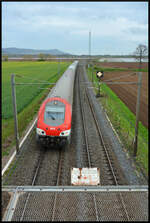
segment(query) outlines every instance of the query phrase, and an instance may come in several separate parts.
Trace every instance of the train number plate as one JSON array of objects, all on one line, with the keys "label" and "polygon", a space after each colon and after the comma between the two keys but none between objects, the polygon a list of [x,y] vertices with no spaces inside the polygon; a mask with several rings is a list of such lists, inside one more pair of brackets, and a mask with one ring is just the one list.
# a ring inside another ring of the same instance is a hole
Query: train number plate
[{"label": "train number plate", "polygon": [[100,183],[100,169],[98,168],[72,168],[71,171],[71,184],[74,185],[99,185]]}]

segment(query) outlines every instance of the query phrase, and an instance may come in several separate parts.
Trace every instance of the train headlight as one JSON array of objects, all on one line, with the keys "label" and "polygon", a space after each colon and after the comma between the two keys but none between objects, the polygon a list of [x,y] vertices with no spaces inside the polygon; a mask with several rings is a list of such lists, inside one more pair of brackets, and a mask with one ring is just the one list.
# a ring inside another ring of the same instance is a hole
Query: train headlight
[{"label": "train headlight", "polygon": [[46,132],[44,130],[37,128],[36,127],[36,131],[38,135],[46,135]]},{"label": "train headlight", "polygon": [[60,134],[60,136],[69,136],[71,131],[72,130],[65,130],[66,131],[62,131]]}]

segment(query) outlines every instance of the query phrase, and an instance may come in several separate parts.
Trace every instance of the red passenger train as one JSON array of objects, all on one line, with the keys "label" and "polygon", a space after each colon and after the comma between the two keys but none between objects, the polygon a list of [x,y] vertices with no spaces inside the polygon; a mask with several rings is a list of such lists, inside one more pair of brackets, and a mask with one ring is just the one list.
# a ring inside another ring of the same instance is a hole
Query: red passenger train
[{"label": "red passenger train", "polygon": [[74,61],[67,69],[61,77],[56,83],[56,84],[51,90],[48,96],[48,97],[43,103],[40,108],[38,115],[36,130],[36,137],[38,142],[42,142],[42,144],[50,145],[64,145],[68,142],[69,143],[70,142],[71,134],[71,126],[72,114],[73,96],[74,82],[76,71],[78,65],[78,61]]},{"label": "red passenger train", "polygon": [[53,98],[48,98],[44,101],[39,110],[37,123],[36,134],[37,139],[45,144],[55,144],[64,145],[68,140],[69,142],[71,131],[71,106],[67,101],[66,99],[63,99],[59,97],[51,97]]}]

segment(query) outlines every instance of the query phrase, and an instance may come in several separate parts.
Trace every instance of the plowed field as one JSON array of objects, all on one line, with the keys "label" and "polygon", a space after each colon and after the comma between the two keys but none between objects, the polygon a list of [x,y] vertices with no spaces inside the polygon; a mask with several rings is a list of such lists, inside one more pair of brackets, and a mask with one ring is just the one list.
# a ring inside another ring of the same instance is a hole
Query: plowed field
[{"label": "plowed field", "polygon": [[[134,69],[138,69],[138,63],[136,62],[101,62],[96,64],[99,66],[104,67],[119,68]],[[148,64],[147,62],[143,62],[142,65],[142,69],[144,69],[148,68]]]},{"label": "plowed field", "polygon": [[[116,81],[117,82],[125,82],[123,81],[132,82],[136,82],[138,81],[138,77],[136,73],[133,75],[128,77],[124,77],[120,79],[116,79],[118,77],[125,76],[129,74],[134,73],[134,71],[129,70],[132,69],[138,68],[138,64],[136,63],[128,63],[118,62],[110,63],[106,62],[108,63],[101,63],[97,64],[98,66],[103,67],[125,68],[128,68],[128,71],[117,71],[109,72],[105,71],[104,76],[102,80],[103,81],[115,78],[116,80],[112,80],[112,82]],[[124,84],[126,85],[116,84],[109,85],[108,83],[109,86],[117,95],[126,105],[135,115],[136,113],[136,108],[137,92],[138,86],[136,85],[130,85]],[[148,127],[148,72],[142,72],[142,82],[141,97],[140,116],[140,120],[144,126]],[[146,68],[148,67],[148,63],[144,63],[142,68]]]}]

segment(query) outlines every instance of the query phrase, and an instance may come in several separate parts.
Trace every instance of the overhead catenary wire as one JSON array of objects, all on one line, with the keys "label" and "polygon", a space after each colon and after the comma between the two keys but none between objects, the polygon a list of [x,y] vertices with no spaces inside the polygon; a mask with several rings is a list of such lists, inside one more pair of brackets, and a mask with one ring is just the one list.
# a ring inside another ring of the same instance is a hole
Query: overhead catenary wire
[{"label": "overhead catenary wire", "polygon": [[[39,81],[45,83],[48,81],[44,81],[39,79],[27,77],[21,74],[20,76],[20,74],[16,74],[15,76],[21,78],[22,77],[26,79],[29,79],[35,81]],[[57,75],[58,75],[58,72],[57,72],[55,73],[54,74],[54,75],[49,78],[51,79]],[[61,67],[60,72],[61,74],[62,69]],[[65,65],[65,70],[67,66],[68,68],[68,64],[66,67]],[[29,75],[29,74],[28,73],[28,75]]]},{"label": "overhead catenary wire", "polygon": [[[52,85],[50,86],[57,84],[55,83],[51,83],[47,81],[48,82],[41,80],[37,79],[24,76],[25,75],[16,74],[15,77],[26,79],[38,82],[40,81],[42,83],[36,83],[30,82],[29,84],[25,83],[23,84],[24,86],[22,87],[22,84],[18,83],[20,84],[16,85],[21,87],[21,88],[20,90],[18,86],[16,89],[16,95],[20,95],[21,94],[25,91],[26,87],[30,87],[29,88],[33,85],[35,89],[36,87],[36,91],[42,90],[43,85]],[[3,108],[6,107],[4,108],[8,109],[8,106],[6,106],[11,104],[9,103],[4,103],[11,98],[11,92],[10,95],[6,97],[3,99],[2,100],[3,106],[4,104]],[[55,74],[51,76],[50,79],[50,80],[54,78],[55,77],[57,73],[53,73]],[[39,84],[40,86],[41,88],[39,88]],[[19,110],[20,112],[20,107]],[[35,96],[35,93],[34,94]],[[33,94],[32,95],[33,97]]]},{"label": "overhead catenary wire", "polygon": [[112,84],[110,85],[117,84],[125,84],[132,85],[133,84],[138,85],[138,82],[126,82],[128,81],[122,82],[109,82],[103,81],[100,83],[102,83],[106,84],[104,83],[108,84]]},{"label": "overhead catenary wire", "polygon": [[[27,77],[23,75],[17,74],[15,74],[15,77],[23,78],[35,81],[39,81],[45,83],[47,82],[39,79]],[[11,95],[9,95],[4,98],[2,98],[2,102],[4,103],[7,99],[11,97]],[[58,73],[53,74],[55,75]],[[53,75],[52,78],[54,77]],[[22,90],[25,88],[21,89]],[[50,79],[51,79],[51,78],[50,77]],[[20,92],[20,91],[19,90],[19,92]],[[17,93],[18,95],[18,92]]]},{"label": "overhead catenary wire", "polygon": [[[17,74],[14,76],[27,79],[35,81],[38,81],[44,83],[49,83],[49,82],[38,79],[32,78],[27,77],[23,75],[19,75]],[[50,78],[51,80],[54,76],[54,75],[58,74],[56,73]]]},{"label": "overhead catenary wire", "polygon": [[[22,75],[18,74],[15,74],[15,76],[21,78],[22,77],[26,79],[29,79],[34,81],[47,82],[39,79],[28,77],[25,76],[21,74]],[[44,73],[46,70],[49,70],[49,67],[46,67],[46,69],[44,69]],[[56,73],[51,77],[50,78],[50,79],[54,77],[57,73]],[[35,73],[37,70],[34,70]],[[33,74],[32,75],[28,74],[28,75],[32,76]]]},{"label": "overhead catenary wire", "polygon": [[51,82],[43,83],[32,83],[34,82],[28,83],[22,83],[18,82],[20,83],[15,83],[15,85],[39,85],[43,84],[50,85],[57,84],[55,83],[49,83]]},{"label": "overhead catenary wire", "polygon": [[[130,74],[115,78],[110,79],[105,81],[101,81],[101,84],[111,84],[109,85],[114,84],[118,84],[133,85],[137,85],[138,87],[139,83],[140,82],[130,82],[132,81],[128,82],[129,81],[121,82],[110,82],[108,81],[115,80],[123,78],[130,76],[132,76],[136,74],[134,71],[134,73],[130,73]],[[129,122],[130,126],[135,127],[133,123],[133,122],[130,121],[126,116],[125,114],[125,119]],[[94,88],[99,90],[99,88],[95,87],[87,87],[90,88]],[[83,85],[89,83],[91,82],[83,82]],[[144,138],[143,138],[145,143],[147,143],[147,140]],[[93,84],[97,84],[97,82],[93,82]]]},{"label": "overhead catenary wire", "polygon": [[[122,82],[107,82],[101,81],[101,84],[111,84],[109,85],[114,84],[122,84],[133,85],[137,85],[138,87],[139,83],[140,82],[126,82],[128,81]],[[135,127],[133,122],[129,120],[125,113],[124,114],[125,119],[129,122],[130,126],[131,129],[131,127],[135,128]],[[136,73],[132,73],[127,75],[126,75],[119,77],[120,78],[118,79],[124,78],[128,76],[134,75]],[[144,137],[143,140],[145,143],[148,143],[146,139]],[[109,81],[117,79],[119,78],[113,78],[113,79],[106,80]],[[94,88],[99,90],[99,88],[98,88],[94,86],[95,87],[87,87],[90,88]],[[98,83],[97,82],[93,82],[94,85]],[[86,83],[90,83],[88,82],[83,82]]]},{"label": "overhead catenary wire", "polygon": [[[134,121],[129,120],[129,119],[126,114],[126,113],[122,111],[121,107],[118,105],[118,102],[117,105],[118,106],[120,107],[116,107],[118,108],[118,112],[119,110],[123,115],[126,121],[128,121],[128,122],[130,126],[130,128],[135,128],[135,126]],[[142,141],[143,141],[147,144],[148,143],[147,139],[142,136]],[[113,97],[109,96],[111,100],[114,100]]]},{"label": "overhead catenary wire", "polygon": [[40,89],[47,89],[51,90],[51,88],[37,88]]},{"label": "overhead catenary wire", "polygon": [[[35,81],[39,81],[43,83],[47,83],[47,81],[46,81],[39,79],[27,77],[21,74],[20,76],[20,74],[16,74],[15,76],[21,78],[29,79]],[[58,72],[55,72],[57,73],[53,73],[55,74],[51,76],[50,79],[50,80],[54,78],[54,77],[58,75]],[[63,69],[60,69],[60,74],[62,70]],[[68,64],[65,68],[65,70],[67,66],[68,68]],[[49,83],[50,82],[48,82],[48,83]]]},{"label": "overhead catenary wire", "polygon": [[[50,83],[46,81],[35,78],[26,77],[26,76],[18,74],[15,74],[15,77],[24,78],[30,80],[42,82],[39,84],[56,84],[54,83]],[[3,99],[2,100],[3,104],[6,100],[7,102],[7,99],[11,97],[11,96],[12,95],[8,96]],[[17,94],[20,93],[24,88],[25,90],[25,88],[27,84],[28,83],[25,83],[25,87],[20,90],[18,93],[18,91],[16,92]],[[58,73],[54,73],[54,75],[50,77],[50,80],[54,78],[57,74]],[[37,88],[40,89],[52,89],[50,88]],[[28,85],[31,85],[32,81],[31,83]]]}]

